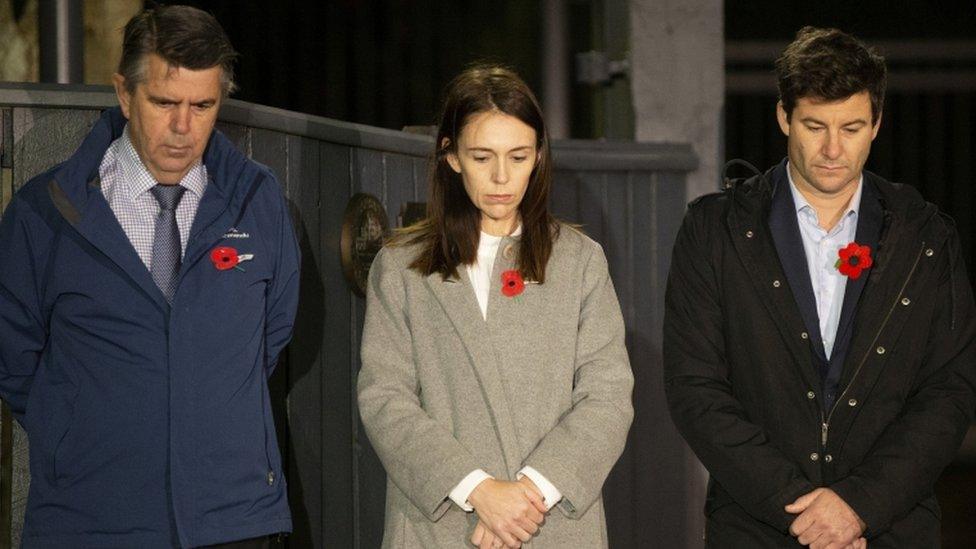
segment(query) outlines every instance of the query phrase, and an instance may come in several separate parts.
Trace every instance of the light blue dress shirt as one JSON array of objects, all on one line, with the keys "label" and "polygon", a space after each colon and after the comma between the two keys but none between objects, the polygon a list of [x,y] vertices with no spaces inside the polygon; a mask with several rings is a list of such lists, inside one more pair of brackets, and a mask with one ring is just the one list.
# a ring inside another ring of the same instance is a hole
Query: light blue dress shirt
[{"label": "light blue dress shirt", "polygon": [[795,186],[788,166],[787,172],[804,249],[812,287],[816,301],[819,325],[826,357],[830,358],[835,340],[848,279],[835,268],[839,250],[855,240],[858,215],[863,185],[863,174],[859,180],[857,188],[839,222],[828,232],[819,225],[817,212],[807,201]]}]

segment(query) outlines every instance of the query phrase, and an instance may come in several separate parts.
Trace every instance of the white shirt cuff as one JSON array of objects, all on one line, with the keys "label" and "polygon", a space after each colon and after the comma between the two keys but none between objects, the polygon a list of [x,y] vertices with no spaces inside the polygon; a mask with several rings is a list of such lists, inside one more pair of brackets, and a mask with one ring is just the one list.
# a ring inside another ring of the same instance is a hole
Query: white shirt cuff
[{"label": "white shirt cuff", "polygon": [[517,473],[517,478],[521,479],[524,476],[529,478],[539,489],[542,493],[547,509],[550,509],[563,498],[562,494],[546,477],[530,466],[525,466]]},{"label": "white shirt cuff", "polygon": [[449,495],[449,498],[465,512],[471,512],[475,509],[468,503],[468,498],[473,491],[479,484],[485,480],[494,478],[481,469],[477,469],[468,474],[461,482],[456,485]]}]

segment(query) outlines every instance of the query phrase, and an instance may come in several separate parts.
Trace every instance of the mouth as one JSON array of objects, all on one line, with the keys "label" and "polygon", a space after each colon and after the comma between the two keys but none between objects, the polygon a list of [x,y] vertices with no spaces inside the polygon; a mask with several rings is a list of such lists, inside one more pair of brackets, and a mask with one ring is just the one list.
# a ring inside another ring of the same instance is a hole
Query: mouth
[{"label": "mouth", "polygon": [[182,147],[165,145],[164,149],[166,153],[172,156],[182,156],[188,154],[193,149],[189,146],[184,146]]},{"label": "mouth", "polygon": [[847,168],[844,166],[836,166],[818,165],[817,168],[826,172],[831,173],[839,173]]},{"label": "mouth", "polygon": [[491,203],[507,203],[512,199],[513,195],[511,194],[490,194],[485,196],[486,200]]}]

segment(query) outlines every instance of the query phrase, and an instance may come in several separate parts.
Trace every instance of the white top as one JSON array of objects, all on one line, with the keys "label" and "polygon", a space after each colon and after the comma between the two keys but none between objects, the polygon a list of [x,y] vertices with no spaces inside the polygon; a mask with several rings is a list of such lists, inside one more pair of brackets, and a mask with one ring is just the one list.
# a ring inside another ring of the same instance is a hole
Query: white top
[{"label": "white top", "polygon": [[[499,236],[493,236],[481,231],[476,262],[467,266],[467,271],[484,319],[487,319],[487,309],[489,293],[491,286],[491,275],[496,255],[503,237]],[[520,234],[521,228],[519,227],[514,234]]]}]

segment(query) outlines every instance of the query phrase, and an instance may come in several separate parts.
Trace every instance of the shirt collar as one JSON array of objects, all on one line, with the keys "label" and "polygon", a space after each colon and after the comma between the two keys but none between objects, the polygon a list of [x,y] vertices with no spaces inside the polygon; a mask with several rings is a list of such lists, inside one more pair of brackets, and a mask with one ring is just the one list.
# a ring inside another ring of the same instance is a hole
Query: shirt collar
[{"label": "shirt collar", "polygon": [[[787,163],[787,173],[789,185],[797,214],[806,210],[816,218],[817,214],[816,210],[812,207],[796,186],[789,168],[789,163]],[[849,202],[846,210],[841,218],[843,220],[849,217],[857,218],[861,201],[864,178],[862,173],[859,178],[857,188]]]},{"label": "shirt collar", "polygon": [[[133,199],[148,191],[158,183],[142,162],[130,138],[128,123],[119,140],[117,159],[120,164],[124,176],[120,183]],[[206,168],[199,160],[185,175],[179,184],[199,198],[203,195],[207,183]]]}]

